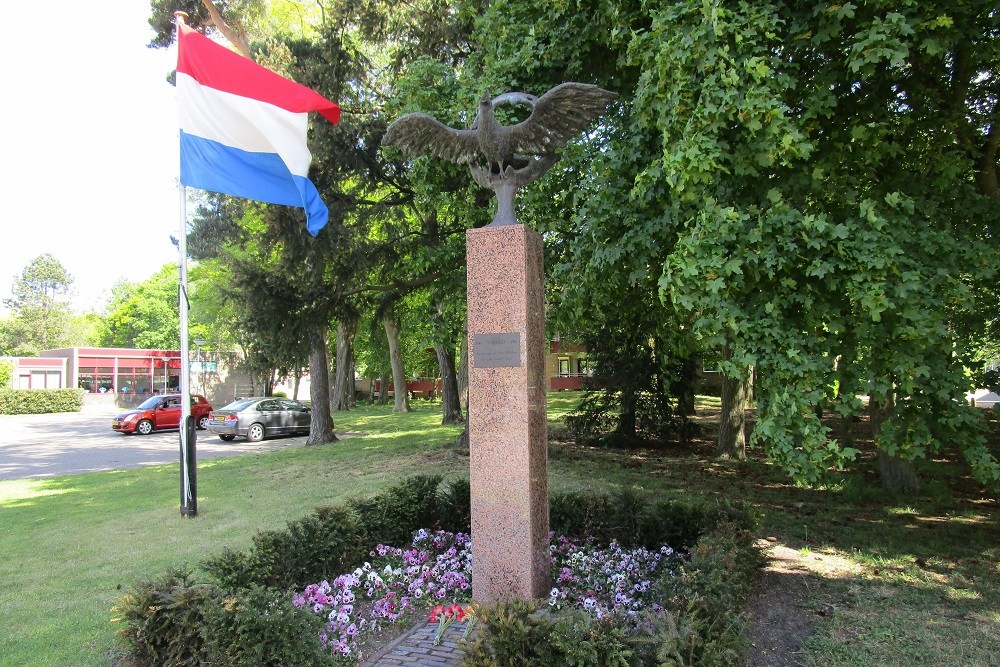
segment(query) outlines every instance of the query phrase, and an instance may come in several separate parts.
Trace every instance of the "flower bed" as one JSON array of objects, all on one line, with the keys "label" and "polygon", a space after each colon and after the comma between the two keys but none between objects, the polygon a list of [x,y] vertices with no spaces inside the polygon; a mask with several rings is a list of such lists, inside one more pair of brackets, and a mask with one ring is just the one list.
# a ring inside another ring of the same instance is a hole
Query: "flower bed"
[{"label": "flower bed", "polygon": [[[320,636],[321,643],[335,656],[351,665],[358,657],[358,648],[364,641],[390,624],[412,622],[433,606],[431,617],[437,617],[446,605],[459,605],[471,601],[472,543],[467,534],[419,529],[407,549],[379,544],[370,554],[371,561],[330,581],[311,584],[293,598],[293,605],[327,617],[328,622]],[[552,609],[575,608],[585,610],[598,620],[609,614],[634,617],[643,609],[660,607],[650,599],[653,582],[666,574],[674,573],[681,560],[669,546],[653,551],[643,548],[627,549],[615,542],[602,549],[592,539],[580,540],[551,534],[550,548],[553,586],[548,603]]]},{"label": "flower bed", "polygon": [[[453,613],[437,614],[447,624],[470,598],[471,565],[469,481],[442,482],[440,477],[414,476],[371,498],[352,499],[344,506],[322,507],[282,529],[259,532],[245,551],[226,549],[202,562],[202,574],[185,569],[137,584],[114,605],[130,659],[154,667],[225,664],[237,667],[283,664],[311,667],[352,664],[438,606]],[[760,562],[751,531],[754,519],[745,506],[685,501],[655,501],[631,489],[610,494],[553,494],[550,498],[550,526],[563,535],[594,535],[593,539],[554,538],[551,546],[553,587],[545,613],[539,614],[535,602],[475,610],[473,618],[479,629],[467,644],[467,667],[493,667],[498,664],[595,666],[660,664],[668,654],[679,665],[736,665],[743,650],[739,611]],[[406,548],[387,546],[413,538]],[[439,531],[417,530],[430,525]]]}]

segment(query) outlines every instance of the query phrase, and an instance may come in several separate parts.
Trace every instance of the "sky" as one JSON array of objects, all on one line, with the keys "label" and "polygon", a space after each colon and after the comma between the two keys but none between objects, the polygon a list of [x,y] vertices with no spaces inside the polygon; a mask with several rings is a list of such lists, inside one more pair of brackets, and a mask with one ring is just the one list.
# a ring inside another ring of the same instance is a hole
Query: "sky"
[{"label": "sky", "polygon": [[6,103],[0,116],[5,132],[0,182],[4,203],[0,211],[0,302],[10,297],[13,280],[36,256],[50,252],[74,278],[72,306],[79,312],[101,309],[115,281],[142,282],[167,263],[178,263],[178,253],[169,238],[180,233],[178,174],[178,119],[174,88],[165,81],[177,62],[175,49],[150,49],[149,0],[110,0],[96,4],[72,0],[50,0],[39,5],[39,16],[6,31],[0,45]]}]

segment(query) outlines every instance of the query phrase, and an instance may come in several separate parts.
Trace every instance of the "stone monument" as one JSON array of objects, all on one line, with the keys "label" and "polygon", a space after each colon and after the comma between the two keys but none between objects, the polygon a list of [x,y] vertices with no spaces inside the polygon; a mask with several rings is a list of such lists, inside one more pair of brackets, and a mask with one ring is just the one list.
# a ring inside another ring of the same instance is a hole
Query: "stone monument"
[{"label": "stone monument", "polygon": [[[541,235],[516,221],[514,201],[517,190],[541,176],[558,160],[557,150],[602,114],[616,95],[591,84],[563,83],[539,97],[518,92],[483,98],[471,130],[450,128],[425,113],[405,114],[391,124],[383,140],[414,154],[431,154],[455,162],[468,164],[477,183],[496,192],[497,212],[491,225],[467,231],[467,279],[469,370],[469,425],[473,558],[473,598],[487,604],[510,598],[545,598],[549,589],[546,400],[543,249]],[[520,104],[532,107],[527,120],[504,127],[495,119],[495,107],[501,104]]]}]

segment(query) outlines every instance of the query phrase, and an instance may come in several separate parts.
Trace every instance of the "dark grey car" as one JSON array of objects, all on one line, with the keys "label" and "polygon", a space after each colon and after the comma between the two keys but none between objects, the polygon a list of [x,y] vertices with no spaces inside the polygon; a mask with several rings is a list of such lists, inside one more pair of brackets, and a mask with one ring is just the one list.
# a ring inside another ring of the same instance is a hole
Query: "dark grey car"
[{"label": "dark grey car", "polygon": [[206,426],[209,432],[217,433],[222,440],[231,441],[237,436],[245,436],[249,442],[258,442],[267,437],[282,434],[308,434],[310,430],[310,408],[297,401],[274,397],[254,397],[236,400],[220,409],[211,412]]}]

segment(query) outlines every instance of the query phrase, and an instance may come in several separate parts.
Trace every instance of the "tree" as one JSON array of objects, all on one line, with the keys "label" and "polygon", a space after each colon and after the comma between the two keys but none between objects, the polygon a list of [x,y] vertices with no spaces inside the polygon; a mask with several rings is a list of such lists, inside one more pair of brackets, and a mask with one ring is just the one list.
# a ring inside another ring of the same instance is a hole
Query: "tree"
[{"label": "tree", "polygon": [[667,316],[713,355],[728,345],[727,375],[736,380],[758,370],[758,417],[753,437],[799,483],[814,483],[855,456],[853,449],[835,441],[818,416],[824,409],[849,418],[860,412],[859,393],[885,408],[878,437],[885,483],[905,491],[916,487],[910,463],[946,445],[959,445],[979,480],[996,483],[1000,470],[984,447],[976,416],[962,404],[968,355],[963,339],[986,330],[984,313],[996,313],[996,299],[980,288],[985,307],[975,309],[973,287],[997,282],[997,186],[998,14],[990,2],[822,4],[685,0],[659,4],[597,0],[541,8],[523,0],[497,0],[477,25],[479,48],[469,69],[485,86],[535,91],[567,78],[598,83],[621,93],[620,116],[609,116],[594,133],[607,141],[571,174],[572,148],[560,164],[521,201],[556,213],[541,219],[556,260],[558,299],[567,311],[594,303],[578,298],[572,275],[588,288],[607,286],[594,270],[618,263],[628,285],[659,277],[661,299],[677,313]]},{"label": "tree", "polygon": [[12,296],[3,302],[12,310],[12,316],[6,323],[6,349],[3,353],[21,356],[35,356],[41,350],[62,347],[70,342],[72,321],[68,298],[73,280],[61,263],[50,254],[45,253],[32,260],[15,279],[12,286]]},{"label": "tree", "polygon": [[991,185],[996,173],[995,137],[997,37],[995,8],[986,3],[807,7],[790,3],[677,2],[654,13],[651,29],[633,44],[645,76],[636,94],[641,119],[663,137],[661,160],[642,175],[643,180],[666,179],[682,202],[683,231],[662,280],[663,293],[680,309],[697,316],[696,329],[707,342],[731,341],[733,362],[760,370],[758,419],[754,437],[798,482],[813,483],[855,455],[838,443],[816,413],[824,407],[843,415],[858,414],[857,394],[871,395],[883,485],[909,493],[918,487],[912,462],[950,444],[959,447],[981,481],[1000,482],[1000,469],[985,449],[976,416],[960,399],[966,388],[964,342],[954,328],[957,314],[973,312],[969,281],[996,274],[994,240],[998,214]]},{"label": "tree", "polygon": [[0,360],[0,389],[10,388],[13,377],[14,368],[11,362],[4,360]]},{"label": "tree", "polygon": [[176,349],[179,339],[178,290],[178,270],[175,264],[167,264],[147,280],[138,284],[119,282],[112,288],[112,295],[107,307],[107,314],[98,329],[97,338],[100,346],[113,347],[151,349]]}]

